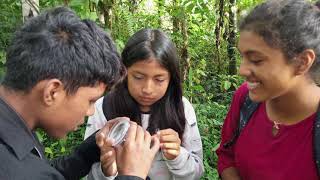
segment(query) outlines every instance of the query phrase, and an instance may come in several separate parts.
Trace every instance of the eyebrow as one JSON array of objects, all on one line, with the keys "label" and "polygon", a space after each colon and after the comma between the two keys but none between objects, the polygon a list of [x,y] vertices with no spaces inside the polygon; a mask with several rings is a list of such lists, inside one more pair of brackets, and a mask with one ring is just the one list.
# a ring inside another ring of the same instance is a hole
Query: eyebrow
[{"label": "eyebrow", "polygon": [[261,53],[261,52],[254,50],[248,50],[242,53],[241,52],[239,48],[237,46],[237,50],[242,54],[244,54],[248,56],[255,55],[266,56]]},{"label": "eyebrow", "polygon": [[[140,74],[144,76],[147,76],[147,74],[145,74],[139,71],[132,71],[133,73]],[[164,74],[159,74],[155,75],[155,77],[159,77],[166,76],[166,74],[162,73]]]}]

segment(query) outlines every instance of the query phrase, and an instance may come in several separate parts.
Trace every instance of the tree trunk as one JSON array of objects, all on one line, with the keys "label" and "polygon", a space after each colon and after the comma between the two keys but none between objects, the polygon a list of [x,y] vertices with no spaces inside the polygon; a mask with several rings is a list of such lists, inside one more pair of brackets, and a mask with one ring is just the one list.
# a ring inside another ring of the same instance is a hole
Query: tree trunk
[{"label": "tree trunk", "polygon": [[188,51],[188,31],[187,16],[184,11],[184,17],[181,22],[181,29],[182,37],[183,41],[181,50],[182,70],[182,79],[184,82],[187,78],[187,74],[190,67],[190,59]]},{"label": "tree trunk", "polygon": [[[172,22],[173,32],[174,34],[179,33],[180,33],[180,20],[178,16],[176,14],[178,13],[176,13],[180,7],[179,8],[179,4],[178,0],[172,0],[173,9],[175,10],[173,10],[174,14],[173,12],[171,19],[172,17]],[[177,48],[177,50],[180,49],[179,42],[176,37],[174,40],[173,38],[173,41],[175,44]]]},{"label": "tree trunk", "polygon": [[[173,26],[173,32],[179,32],[180,30],[179,26],[180,26],[179,18],[175,15],[172,16]],[[174,11],[177,11],[179,7],[179,2],[176,1],[178,0],[174,0],[172,1],[173,5]]]},{"label": "tree trunk", "polygon": [[159,27],[162,27],[162,18],[164,15],[164,10],[165,0],[158,0],[158,16],[159,14],[158,23]]},{"label": "tree trunk", "polygon": [[129,0],[130,6],[129,7],[129,11],[133,14],[137,12],[138,6],[140,2],[137,0]]},{"label": "tree trunk", "polygon": [[217,61],[218,66],[217,68],[218,72],[220,72],[221,66],[220,50],[221,44],[221,36],[224,24],[224,0],[219,0],[218,9],[218,14],[219,14],[216,25],[215,32],[216,39],[215,40],[216,50],[217,52],[214,60]]},{"label": "tree trunk", "polygon": [[29,18],[37,16],[39,13],[39,0],[22,0],[22,8],[23,22],[27,21]]},{"label": "tree trunk", "polygon": [[236,0],[230,0],[229,7],[229,29],[228,48],[229,66],[229,73],[230,75],[234,75],[237,73],[236,62],[236,31],[237,33],[236,24]]},{"label": "tree trunk", "polygon": [[100,13],[98,13],[103,15],[103,19],[100,15],[99,20],[101,20],[99,21],[104,20],[105,29],[106,28],[110,30],[110,32],[112,32],[113,20],[113,15],[112,11],[113,11],[114,0],[105,0],[103,1],[99,1],[98,4],[98,11],[99,9]]},{"label": "tree trunk", "polygon": [[68,6],[69,2],[69,0],[64,0],[64,6]]}]

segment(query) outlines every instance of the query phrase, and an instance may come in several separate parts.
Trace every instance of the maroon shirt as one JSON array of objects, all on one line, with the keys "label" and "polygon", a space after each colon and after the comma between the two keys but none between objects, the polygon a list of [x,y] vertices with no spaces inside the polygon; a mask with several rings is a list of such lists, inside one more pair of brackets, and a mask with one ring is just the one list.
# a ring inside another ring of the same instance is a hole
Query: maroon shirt
[{"label": "maroon shirt", "polygon": [[234,130],[237,126],[239,119],[240,108],[248,91],[246,82],[235,92],[232,103],[224,123],[222,131],[222,141],[219,148],[216,152],[218,156],[218,171],[220,175],[223,170],[229,167],[234,167],[239,171],[240,175],[243,180],[318,180],[318,176],[313,154],[313,125],[315,120],[316,114],[314,114],[300,122],[293,125],[279,125],[280,129],[277,135],[273,136],[272,131],[273,123],[268,117],[266,113],[266,107],[265,102],[261,103],[242,132],[234,145],[228,149],[223,148],[223,144],[229,140],[233,135]]}]

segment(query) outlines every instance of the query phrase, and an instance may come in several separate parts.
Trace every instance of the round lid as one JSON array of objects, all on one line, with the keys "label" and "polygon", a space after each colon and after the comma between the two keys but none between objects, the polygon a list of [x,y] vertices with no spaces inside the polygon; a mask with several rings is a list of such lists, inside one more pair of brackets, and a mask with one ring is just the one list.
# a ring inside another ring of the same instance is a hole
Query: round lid
[{"label": "round lid", "polygon": [[116,124],[114,124],[108,134],[108,138],[112,138],[114,141],[113,146],[116,146],[120,144],[124,141],[125,137],[130,126],[130,124],[128,120],[124,119],[120,119]]}]

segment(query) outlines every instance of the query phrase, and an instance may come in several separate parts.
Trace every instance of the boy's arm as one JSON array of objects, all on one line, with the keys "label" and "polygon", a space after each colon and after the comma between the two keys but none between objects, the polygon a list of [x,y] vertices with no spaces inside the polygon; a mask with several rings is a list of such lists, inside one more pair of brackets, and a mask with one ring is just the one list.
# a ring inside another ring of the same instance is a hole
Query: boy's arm
[{"label": "boy's arm", "polygon": [[52,166],[56,168],[66,179],[74,180],[75,179],[79,179],[84,176],[88,174],[90,170],[93,163],[101,161],[100,160],[100,150],[98,146],[96,144],[95,136],[96,132],[89,137],[82,143],[77,147],[75,149],[73,153],[67,156],[64,156],[54,159],[50,162]]}]

